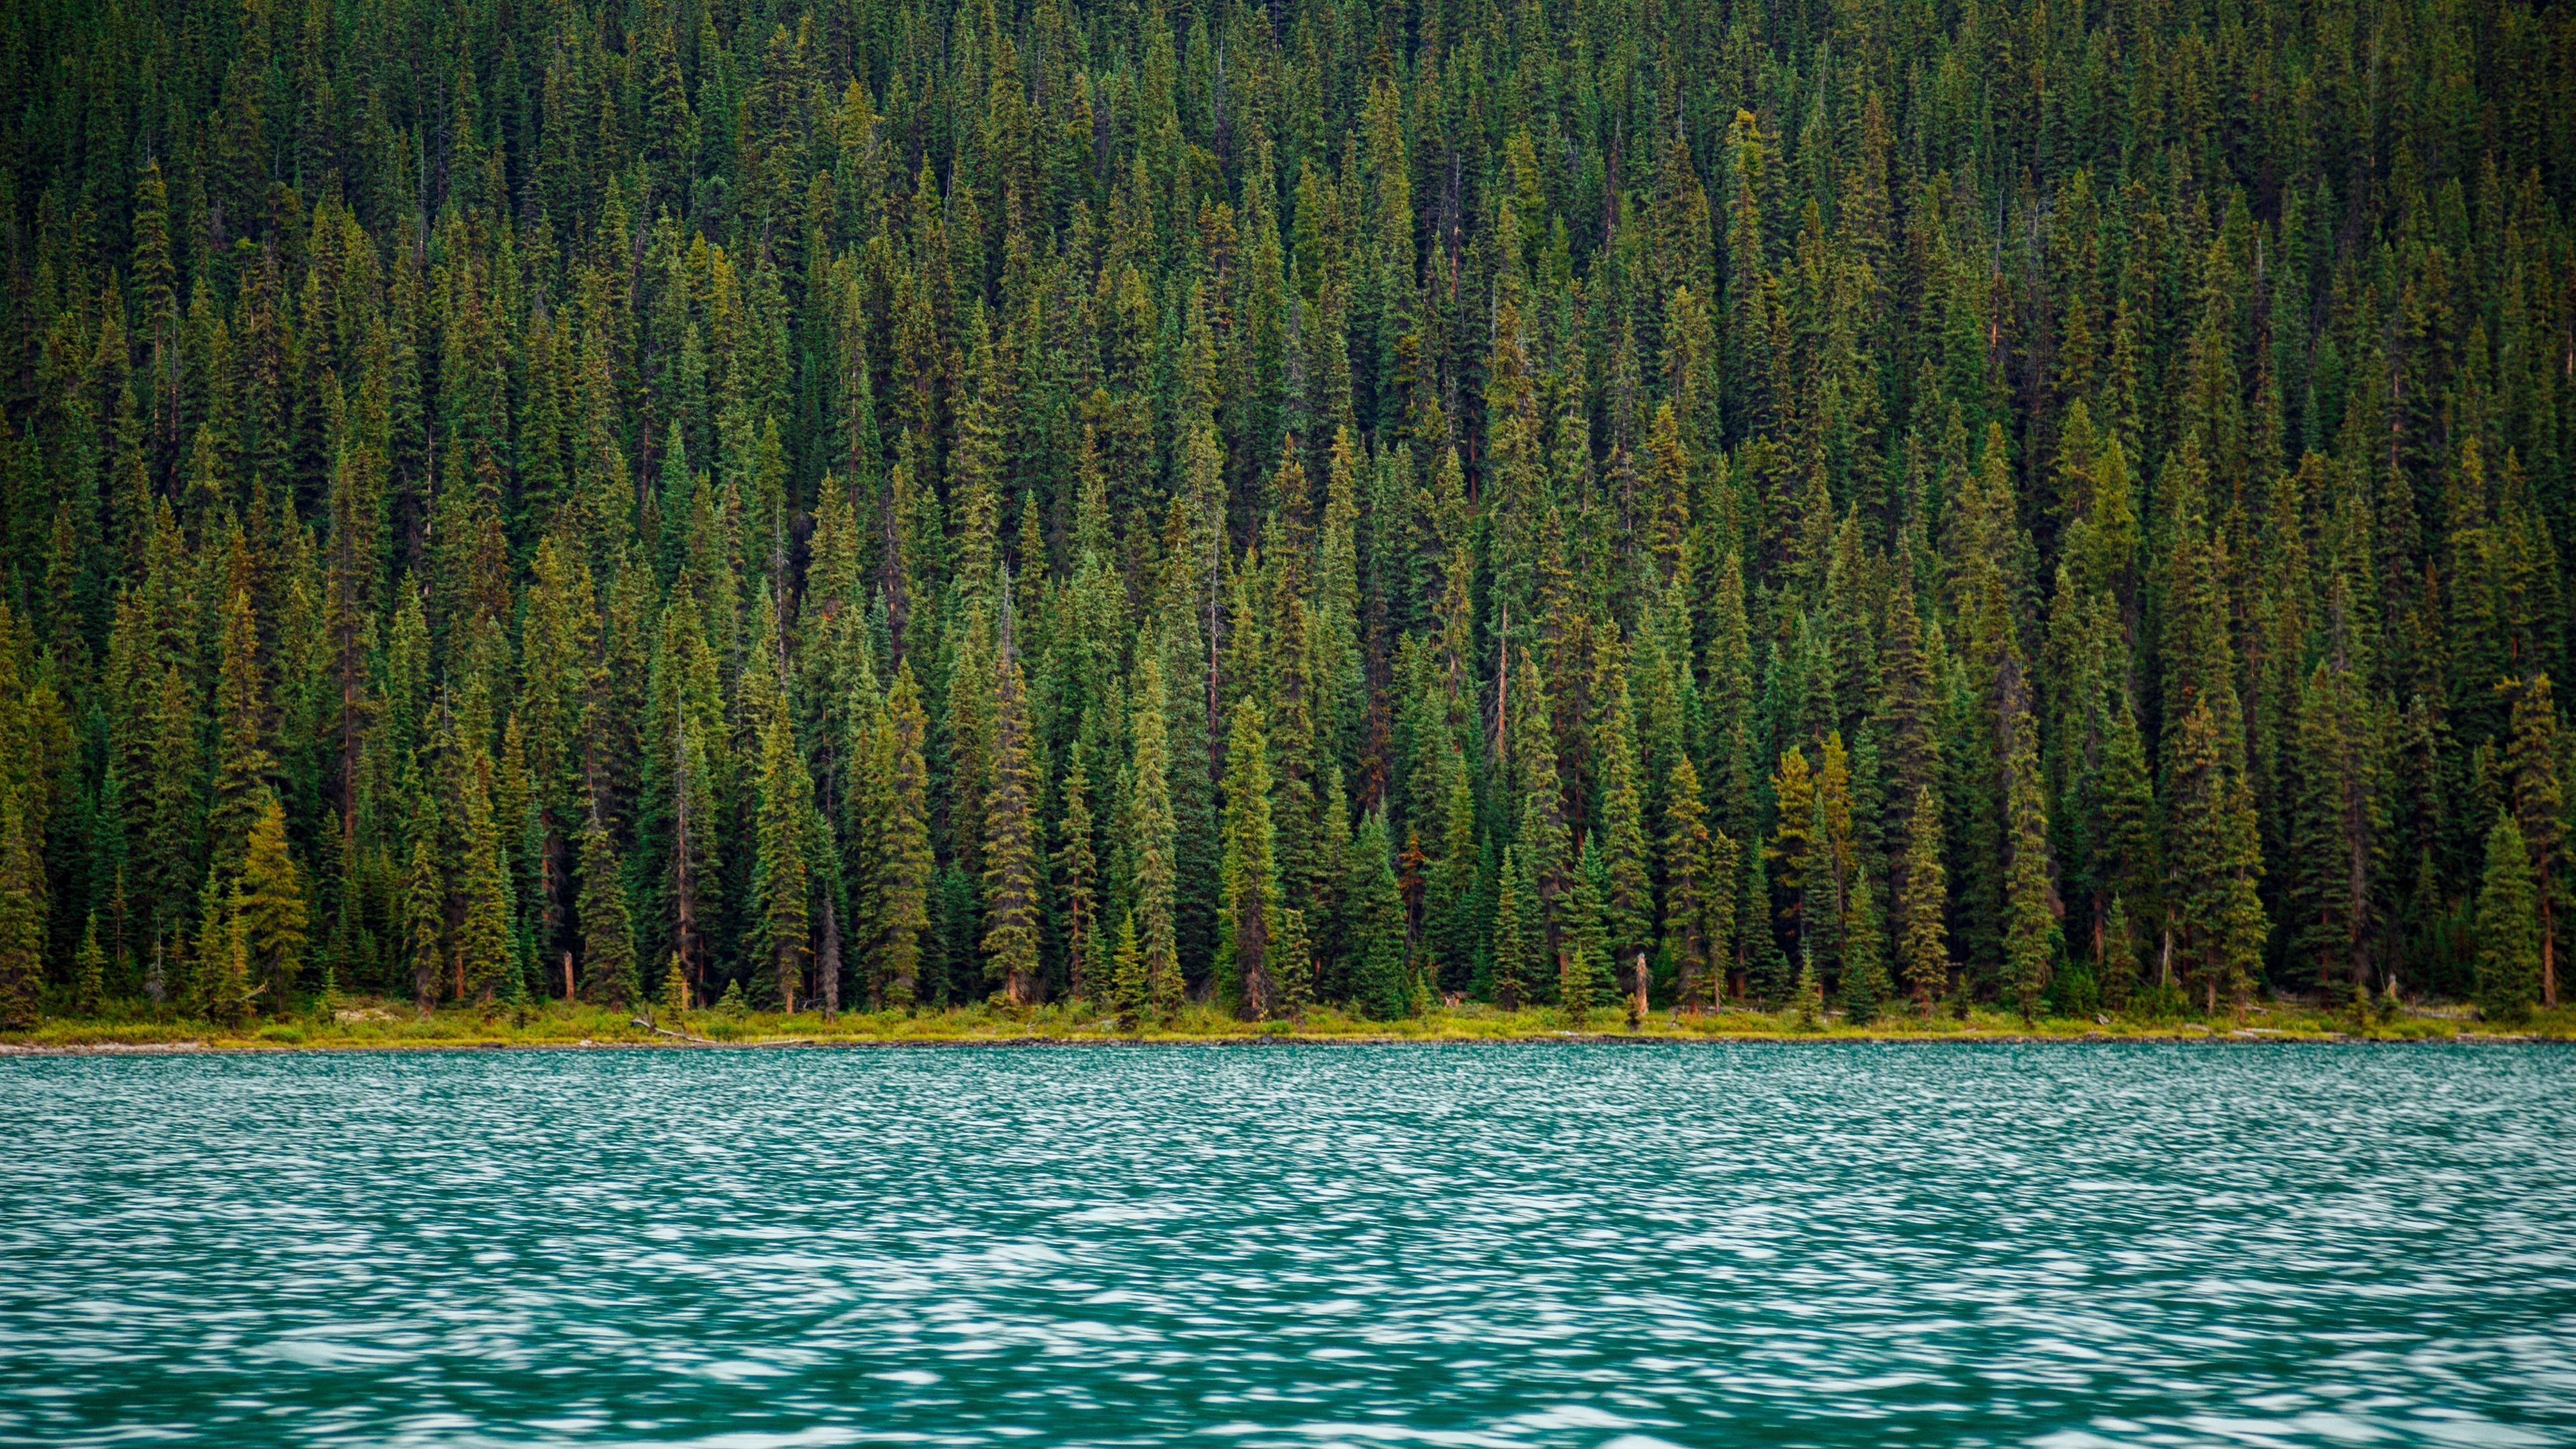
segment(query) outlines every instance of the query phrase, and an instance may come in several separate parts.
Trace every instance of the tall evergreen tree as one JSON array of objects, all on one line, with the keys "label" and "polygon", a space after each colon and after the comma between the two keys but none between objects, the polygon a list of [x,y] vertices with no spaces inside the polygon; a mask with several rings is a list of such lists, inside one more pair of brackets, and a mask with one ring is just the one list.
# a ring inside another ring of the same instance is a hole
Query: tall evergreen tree
[{"label": "tall evergreen tree", "polygon": [[583,833],[580,858],[581,889],[577,909],[583,937],[583,973],[579,987],[589,999],[626,1007],[640,1005],[643,999],[632,924],[621,865],[608,832],[594,816]]},{"label": "tall evergreen tree", "polygon": [[1228,949],[1218,981],[1218,998],[1248,1020],[1267,1020],[1278,1007],[1278,990],[1271,971],[1272,946],[1280,931],[1281,890],[1276,865],[1266,744],[1259,707],[1247,696],[1234,710],[1228,732],[1222,877]]},{"label": "tall evergreen tree", "polygon": [[2487,837],[2486,867],[2476,906],[2477,953],[2476,966],[2477,1005],[2483,1018],[2507,1022],[2523,1020],[2537,1002],[2540,964],[2540,926],[2527,843],[2509,815],[2500,815]]}]

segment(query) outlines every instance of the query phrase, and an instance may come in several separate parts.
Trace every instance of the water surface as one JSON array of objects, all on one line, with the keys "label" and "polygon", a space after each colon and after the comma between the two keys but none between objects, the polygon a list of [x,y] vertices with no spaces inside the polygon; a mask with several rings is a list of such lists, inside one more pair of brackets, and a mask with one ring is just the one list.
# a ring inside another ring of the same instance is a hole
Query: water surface
[{"label": "water surface", "polygon": [[2567,1133],[2576,1054],[2547,1049],[1750,1046],[1212,1048],[373,1054],[0,1061],[0,1442],[336,1445],[853,1443],[1576,1446],[1787,1444],[2566,1444],[2576,1440],[2576,1158]]}]

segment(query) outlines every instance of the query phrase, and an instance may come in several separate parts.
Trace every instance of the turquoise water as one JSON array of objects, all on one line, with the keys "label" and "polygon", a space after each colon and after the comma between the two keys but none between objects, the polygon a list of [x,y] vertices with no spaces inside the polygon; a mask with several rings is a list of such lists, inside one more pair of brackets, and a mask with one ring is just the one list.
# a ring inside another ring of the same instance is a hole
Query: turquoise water
[{"label": "turquoise water", "polygon": [[0,1442],[284,1444],[1096,1444],[1590,1446],[1757,1444],[2564,1444],[2576,1440],[2576,1055],[2542,1048],[1745,1047],[1109,1048],[11,1059],[0,1071]]}]

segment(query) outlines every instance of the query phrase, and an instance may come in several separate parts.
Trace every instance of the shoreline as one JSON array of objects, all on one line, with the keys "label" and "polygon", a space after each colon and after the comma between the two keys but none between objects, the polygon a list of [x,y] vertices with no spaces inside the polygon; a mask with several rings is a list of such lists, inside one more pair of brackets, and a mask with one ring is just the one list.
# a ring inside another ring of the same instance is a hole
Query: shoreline
[{"label": "shoreline", "polygon": [[2448,1034],[2366,1034],[2287,1031],[2153,1030],[2075,1034],[1967,1029],[1950,1032],[1887,1033],[1848,1029],[1836,1032],[1564,1032],[1485,1035],[1321,1034],[1261,1033],[1195,1036],[1134,1036],[1049,1034],[807,1038],[729,1041],[508,1039],[281,1041],[205,1038],[165,1042],[0,1042],[0,1059],[67,1057],[254,1056],[309,1054],[417,1054],[447,1052],[1002,1050],[1062,1047],[1117,1049],[1181,1048],[1288,1049],[1387,1047],[1438,1048],[1508,1046],[1826,1046],[1859,1045],[1921,1046],[2046,1045],[2093,1047],[2128,1045],[2253,1047],[2472,1045],[2576,1045],[2576,1039],[2552,1033],[2460,1031]]},{"label": "shoreline", "polygon": [[1983,1006],[1924,1015],[1910,1005],[1855,1024],[1836,1011],[1811,1018],[1735,1005],[1690,1012],[1668,1005],[1630,1019],[1624,1011],[1596,1010],[1577,1018],[1545,1004],[1506,1010],[1474,1002],[1435,1006],[1419,1017],[1377,1022],[1324,1006],[1291,1021],[1247,1022],[1201,1001],[1150,1023],[1132,1022],[1087,1003],[1051,1003],[1032,1007],[980,1002],[916,1011],[787,1012],[701,1008],[677,1013],[561,1000],[523,1006],[447,1005],[421,1016],[409,1002],[366,996],[308,1002],[299,1013],[221,1026],[193,1017],[113,1008],[103,1016],[48,1015],[28,1031],[0,1034],[0,1057],[347,1052],[658,1049],[743,1051],[872,1048],[1513,1046],[1767,1043],[1784,1045],[2109,1044],[2224,1045],[2455,1042],[2486,1044],[2576,1041],[2576,1008],[2540,1011],[2518,1022],[2483,1022],[2463,1006],[2421,1003],[2364,1019],[2286,995],[2217,1016],[2100,1013],[2023,1019],[2017,1012]]}]

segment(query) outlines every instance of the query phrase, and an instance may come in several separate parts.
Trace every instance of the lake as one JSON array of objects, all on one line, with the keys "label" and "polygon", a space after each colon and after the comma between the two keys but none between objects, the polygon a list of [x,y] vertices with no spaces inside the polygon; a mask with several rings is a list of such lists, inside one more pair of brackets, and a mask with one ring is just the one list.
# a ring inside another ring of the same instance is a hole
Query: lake
[{"label": "lake", "polygon": [[1864,1444],[2564,1444],[2576,1441],[2576,1053],[2547,1047],[1741,1046],[1115,1047],[14,1058],[0,1069],[0,1442],[341,1445],[921,1443],[1568,1446]]}]

